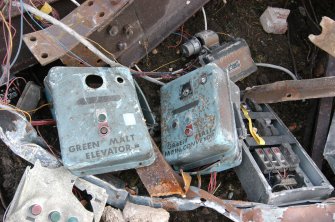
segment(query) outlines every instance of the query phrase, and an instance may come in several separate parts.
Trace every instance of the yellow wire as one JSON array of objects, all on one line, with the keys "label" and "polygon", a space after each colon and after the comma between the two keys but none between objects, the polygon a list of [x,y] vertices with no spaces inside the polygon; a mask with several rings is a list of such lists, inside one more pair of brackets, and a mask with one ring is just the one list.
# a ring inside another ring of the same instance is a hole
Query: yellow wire
[{"label": "yellow wire", "polygon": [[22,113],[23,114],[27,115],[29,118],[29,122],[33,121],[32,120],[31,115],[26,111],[20,109],[10,104],[7,104],[3,103],[3,104],[14,108],[10,109],[11,108],[6,109],[0,109],[0,111],[18,111]]},{"label": "yellow wire", "polygon": [[215,32],[218,34],[227,36],[231,38],[234,38],[232,36],[226,33],[222,32]]},{"label": "yellow wire", "polygon": [[[9,33],[10,38],[9,43],[10,41],[10,52],[12,51],[13,43],[13,39],[10,26],[9,25],[4,16],[2,12],[0,10],[0,15]],[[9,54],[8,56],[10,56]]]},{"label": "yellow wire", "polygon": [[95,41],[91,39],[86,37],[87,40],[90,41],[100,47],[103,51],[112,56],[115,61],[117,62],[117,61],[113,53],[112,53],[106,49],[98,43]]},{"label": "yellow wire", "polygon": [[46,106],[48,106],[52,104],[50,103],[46,103],[48,104],[44,104],[39,107],[35,109],[26,111],[26,112],[31,113],[31,112],[35,112]]},{"label": "yellow wire", "polygon": [[155,69],[149,72],[154,72],[168,65],[176,62],[180,60],[182,58],[177,58],[179,59],[174,60],[162,65]]},{"label": "yellow wire", "polygon": [[244,105],[241,105],[241,109],[245,117],[246,119],[247,117],[248,123],[248,127],[250,132],[252,136],[255,140],[258,145],[265,145],[265,142],[263,138],[259,136],[254,128],[253,129],[252,121],[249,115],[247,110],[242,106]]}]

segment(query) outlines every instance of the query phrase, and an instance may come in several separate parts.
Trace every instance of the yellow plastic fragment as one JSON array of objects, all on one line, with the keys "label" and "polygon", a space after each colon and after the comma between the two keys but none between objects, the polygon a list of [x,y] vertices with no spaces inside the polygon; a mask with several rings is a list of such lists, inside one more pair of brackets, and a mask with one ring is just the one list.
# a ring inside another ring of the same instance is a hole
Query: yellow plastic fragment
[{"label": "yellow plastic fragment", "polygon": [[265,142],[263,138],[258,135],[252,124],[252,121],[246,108],[241,105],[241,109],[245,117],[246,119],[247,117],[248,123],[248,127],[250,132],[252,136],[255,140],[258,145],[265,145]]},{"label": "yellow plastic fragment", "polygon": [[[41,7],[40,11],[46,13],[46,14],[50,14],[51,13],[53,9],[52,6],[50,6],[46,1],[42,7]],[[41,21],[42,20],[44,19],[38,16],[35,16],[36,19]]]}]

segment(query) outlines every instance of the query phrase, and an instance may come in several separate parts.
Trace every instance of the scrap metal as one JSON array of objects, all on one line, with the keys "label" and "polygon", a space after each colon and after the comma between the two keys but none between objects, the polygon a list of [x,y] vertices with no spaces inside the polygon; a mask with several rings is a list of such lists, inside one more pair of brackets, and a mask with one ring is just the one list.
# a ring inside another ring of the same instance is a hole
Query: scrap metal
[{"label": "scrap metal", "polygon": [[[107,198],[107,194],[104,189],[88,182],[80,180],[63,167],[52,169],[45,168],[40,165],[39,161],[37,161],[32,169],[28,166],[23,176],[8,210],[5,220],[9,222],[22,221],[59,221],[60,219],[70,221],[75,221],[92,222],[94,217],[94,221],[100,221],[101,216],[105,206]],[[92,196],[91,203],[93,209],[93,213],[85,209],[85,208],[74,195],[72,192],[73,187],[77,180],[79,180],[78,185],[81,190],[85,190]]]},{"label": "scrap metal", "polygon": [[278,205],[295,201],[302,202],[313,199],[324,199],[329,197],[334,188],[308,155],[304,149],[297,140],[290,132],[285,125],[269,106],[265,104],[257,104],[247,101],[246,105],[250,108],[249,114],[252,121],[257,129],[257,133],[264,139],[265,143],[261,145],[257,143],[254,138],[250,135],[243,141],[243,153],[241,165],[235,168],[235,170],[243,188],[247,194],[248,200],[264,203]]},{"label": "scrap metal", "polygon": [[[121,0],[116,4],[109,0],[99,0],[93,1],[89,0],[82,4],[61,20],[65,24],[74,29],[78,33],[86,37],[90,35],[95,31],[108,25],[115,17],[119,13],[124,9],[126,5],[132,2],[129,0]],[[40,64],[45,65],[58,59],[80,43],[58,26],[53,25],[43,30],[27,34],[23,38],[26,44]],[[60,41],[62,45],[59,44]]]},{"label": "scrap metal", "polygon": [[[186,178],[184,179],[177,174],[166,161],[156,145],[154,141],[152,141],[156,157],[155,162],[149,166],[138,168],[136,170],[141,180],[149,193],[151,197],[165,196],[176,195],[185,196],[188,187],[191,181],[190,181],[189,177],[185,176]],[[184,188],[186,183],[186,189]]]},{"label": "scrap metal", "polygon": [[[333,98],[322,98],[319,102],[317,114],[315,122],[314,133],[311,146],[312,148],[311,156],[314,161],[319,168],[322,169],[323,159],[323,155],[326,143],[328,132],[331,122],[331,118],[333,107]],[[335,79],[335,58],[329,55],[328,58],[328,62],[326,71],[325,76],[330,76]],[[331,89],[334,91],[334,88]]]},{"label": "scrap metal", "polygon": [[320,23],[321,28],[322,26],[322,31],[320,35],[314,35],[312,34],[308,36],[311,42],[328,53],[332,56],[335,57],[335,21],[328,17],[324,16]]},{"label": "scrap metal", "polygon": [[140,105],[137,97],[134,83],[129,69],[124,67],[119,66],[110,68],[104,67],[97,68],[91,67],[55,67],[50,70],[48,75],[44,81],[48,98],[53,104],[54,117],[57,122],[57,128],[60,139],[60,147],[64,166],[76,175],[85,175],[98,174],[142,167],[150,165],[154,162],[155,156],[150,136],[146,127]]},{"label": "scrap metal", "polygon": [[49,147],[42,138],[38,136],[36,131],[30,123],[29,123],[24,115],[15,111],[16,109],[10,106],[4,105],[0,103],[1,116],[0,121],[0,139],[17,155],[29,162],[34,163],[38,160],[41,162],[42,166],[53,168],[61,166],[61,164],[56,157],[52,155],[42,147]]},{"label": "scrap metal", "polygon": [[[232,100],[233,89],[227,72],[219,67],[214,63],[210,63],[205,66],[195,70],[168,83],[161,88],[161,101],[162,125],[161,130],[162,152],[166,160],[178,170],[182,169],[187,172],[196,171],[205,166],[218,162],[223,163],[219,168],[212,168],[211,171],[220,171],[234,167],[241,163],[241,148],[238,142],[238,138],[235,120],[234,103]],[[227,95],[221,98],[220,95]]]},{"label": "scrap metal", "polygon": [[335,90],[334,92],[335,85],[335,77],[325,77],[312,79],[296,80],[290,80],[280,81],[273,83],[251,87],[243,92],[243,99],[251,99],[257,103],[275,103],[279,102],[300,100],[309,99],[329,97],[335,97]]},{"label": "scrap metal", "polygon": [[[152,0],[140,0],[136,1],[126,0],[110,1],[106,0],[92,1],[88,0],[63,19],[61,21],[68,25],[83,36],[88,37],[106,50],[114,54],[107,54],[111,58],[116,57],[120,63],[128,66],[138,61],[170,34],[171,30],[175,30],[179,26],[204,5],[208,0],[204,1],[200,0],[179,2],[172,0],[164,0],[160,1]],[[84,66],[83,61],[78,61],[73,57],[65,55],[69,49],[89,64],[95,66],[102,66],[106,64],[93,54],[84,46],[80,44],[57,26],[51,26],[44,30],[25,35],[24,39],[26,44],[41,64],[46,64],[59,58],[61,58],[64,64],[70,66]],[[46,51],[50,46],[54,50]],[[63,47],[56,43],[61,42]],[[83,18],[85,22],[81,22]]]}]

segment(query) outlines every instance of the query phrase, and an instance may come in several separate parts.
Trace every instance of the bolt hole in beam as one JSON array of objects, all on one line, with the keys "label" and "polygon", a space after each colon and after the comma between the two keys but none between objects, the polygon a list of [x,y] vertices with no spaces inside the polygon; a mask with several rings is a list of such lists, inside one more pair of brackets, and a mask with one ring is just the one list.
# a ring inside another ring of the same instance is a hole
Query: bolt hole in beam
[{"label": "bolt hole in beam", "polygon": [[48,58],[48,53],[42,53],[41,56],[41,58],[45,59]]},{"label": "bolt hole in beam", "polygon": [[118,83],[122,84],[123,82],[124,84],[124,79],[121,77],[117,77],[116,79]]},{"label": "bolt hole in beam", "polygon": [[102,86],[103,82],[103,81],[102,77],[97,75],[92,74],[87,76],[86,77],[85,82],[87,86],[91,88],[96,89]]},{"label": "bolt hole in beam", "polygon": [[93,1],[89,1],[88,4],[88,6],[92,6],[93,5]]},{"label": "bolt hole in beam", "polygon": [[30,42],[31,41],[33,42],[37,40],[35,36],[31,36],[30,38]]},{"label": "bolt hole in beam", "polygon": [[99,15],[99,17],[102,17],[106,14],[104,12],[100,12]]},{"label": "bolt hole in beam", "polygon": [[100,60],[99,58],[96,62],[97,64],[98,62],[98,64],[102,62],[101,58]]},{"label": "bolt hole in beam", "polygon": [[289,98],[292,96],[292,95],[290,93],[285,96]]},{"label": "bolt hole in beam", "polygon": [[204,198],[200,198],[201,202],[205,202],[208,201]]}]

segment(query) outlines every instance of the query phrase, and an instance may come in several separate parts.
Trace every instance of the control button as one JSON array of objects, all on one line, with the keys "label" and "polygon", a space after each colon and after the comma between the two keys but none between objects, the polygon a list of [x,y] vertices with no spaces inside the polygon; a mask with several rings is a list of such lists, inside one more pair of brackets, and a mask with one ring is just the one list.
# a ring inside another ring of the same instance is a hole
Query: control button
[{"label": "control button", "polygon": [[189,137],[193,135],[193,128],[192,124],[188,124],[190,125],[187,125],[184,131],[185,135]]},{"label": "control button", "polygon": [[107,117],[106,116],[106,115],[102,113],[98,115],[98,121],[101,122],[105,122]]},{"label": "control button", "polygon": [[78,217],[71,217],[66,221],[69,222],[78,222],[80,221],[76,218]]},{"label": "control button", "polygon": [[36,216],[40,214],[42,211],[42,206],[38,204],[35,204],[31,206],[31,210],[30,208],[32,214]]},{"label": "control button", "polygon": [[56,222],[60,221],[61,216],[60,212],[56,211],[54,211],[50,213],[49,216],[49,217],[52,222]]}]

